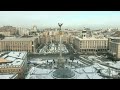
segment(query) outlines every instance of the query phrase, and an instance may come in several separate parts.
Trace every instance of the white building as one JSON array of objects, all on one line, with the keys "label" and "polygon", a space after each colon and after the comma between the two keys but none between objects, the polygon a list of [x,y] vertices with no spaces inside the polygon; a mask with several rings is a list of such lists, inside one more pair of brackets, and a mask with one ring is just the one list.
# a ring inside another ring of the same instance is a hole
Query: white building
[{"label": "white building", "polygon": [[14,52],[5,53],[1,54],[0,61],[0,74],[6,74],[4,73],[9,74],[18,74],[18,78],[24,78],[24,75],[27,69],[27,52],[16,52],[12,51]]},{"label": "white building", "polygon": [[99,52],[106,52],[108,49],[108,39],[102,36],[97,36],[87,37],[86,32],[83,32],[82,37],[82,38],[75,36],[73,40],[74,47],[77,48],[75,49],[82,53],[85,52],[83,53],[92,52],[90,53]]},{"label": "white building", "polygon": [[21,36],[25,35],[29,35],[30,30],[26,28],[19,27],[18,29],[19,33]]},{"label": "white building", "polygon": [[37,26],[34,25],[31,30],[31,32],[37,32],[38,31]]},{"label": "white building", "polygon": [[112,55],[115,59],[120,59],[120,37],[110,37],[109,40],[109,49],[108,53]]}]

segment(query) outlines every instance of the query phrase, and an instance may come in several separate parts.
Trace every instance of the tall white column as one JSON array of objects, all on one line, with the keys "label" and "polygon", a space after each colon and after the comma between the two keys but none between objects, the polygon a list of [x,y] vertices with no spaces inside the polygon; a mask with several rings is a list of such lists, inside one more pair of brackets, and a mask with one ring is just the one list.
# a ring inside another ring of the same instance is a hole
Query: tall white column
[{"label": "tall white column", "polygon": [[62,41],[61,36],[60,34],[60,57],[62,57],[62,52],[61,48],[62,44],[61,46],[61,39]]}]

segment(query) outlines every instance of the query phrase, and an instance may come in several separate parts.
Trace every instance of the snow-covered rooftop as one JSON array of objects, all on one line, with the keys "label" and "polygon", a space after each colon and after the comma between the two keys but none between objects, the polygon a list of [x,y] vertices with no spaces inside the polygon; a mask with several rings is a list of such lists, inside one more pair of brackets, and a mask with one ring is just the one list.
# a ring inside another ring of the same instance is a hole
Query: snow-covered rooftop
[{"label": "snow-covered rooftop", "polygon": [[120,39],[120,37],[109,37],[112,39]]},{"label": "snow-covered rooftop", "polygon": [[20,59],[16,59],[12,64],[13,65],[21,65],[23,62],[24,61]]},{"label": "snow-covered rooftop", "polygon": [[[9,66],[7,65],[12,66],[14,65],[17,66],[23,65],[22,64],[24,61],[24,56],[26,56],[27,52],[13,52],[15,51],[11,52],[7,54],[6,54],[0,58],[3,58],[4,60],[5,61],[5,60],[9,62],[4,63],[6,62],[1,63],[3,62],[1,62],[0,68],[2,65],[2,67],[5,66]],[[1,60],[3,61],[2,59]]]},{"label": "snow-covered rooftop", "polygon": [[5,58],[9,55],[5,54],[7,55],[2,56],[2,58]]},{"label": "snow-covered rooftop", "polygon": [[26,53],[27,52],[13,52],[15,51],[11,52],[7,55],[9,56],[17,58],[22,59],[23,57]]},{"label": "snow-covered rooftop", "polygon": [[6,57],[8,58],[4,58],[9,61],[13,61],[17,58],[11,57]]},{"label": "snow-covered rooftop", "polygon": [[81,38],[77,36],[75,38],[79,40],[108,40],[108,38],[102,37],[103,38],[95,37],[91,37]]},{"label": "snow-covered rooftop", "polygon": [[16,74],[0,74],[0,79],[12,79],[12,77]]}]

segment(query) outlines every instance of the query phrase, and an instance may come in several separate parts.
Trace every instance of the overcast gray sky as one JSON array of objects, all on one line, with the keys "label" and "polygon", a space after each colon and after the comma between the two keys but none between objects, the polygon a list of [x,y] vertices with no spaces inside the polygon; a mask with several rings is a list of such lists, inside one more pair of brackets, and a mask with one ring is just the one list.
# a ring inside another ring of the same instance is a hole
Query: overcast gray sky
[{"label": "overcast gray sky", "polygon": [[86,26],[89,27],[98,27],[102,26],[103,27],[120,27],[120,11],[0,11],[0,26],[5,25],[21,26],[26,27],[30,27],[34,25],[36,25],[40,28],[49,27],[54,28],[58,27],[57,23],[59,22],[64,23],[63,27],[67,28],[68,27],[77,28]]}]

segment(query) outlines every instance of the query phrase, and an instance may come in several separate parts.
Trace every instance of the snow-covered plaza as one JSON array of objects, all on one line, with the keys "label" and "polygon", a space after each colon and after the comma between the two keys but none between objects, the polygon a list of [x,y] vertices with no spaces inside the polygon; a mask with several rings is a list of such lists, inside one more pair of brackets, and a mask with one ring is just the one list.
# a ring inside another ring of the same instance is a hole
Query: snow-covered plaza
[{"label": "snow-covered plaza", "polygon": [[[53,43],[49,45],[45,45],[41,50],[40,48],[39,54],[56,54],[60,53],[60,44],[57,45]],[[68,53],[68,51],[65,45],[63,44],[61,44],[61,47],[62,53],[66,53],[64,54]]]},{"label": "snow-covered plaza", "polygon": [[[120,66],[120,61],[116,62],[108,61],[103,62],[100,58],[102,56],[80,56],[80,58],[79,59],[69,60],[71,59],[66,59],[65,64],[65,68],[70,68],[75,74],[75,76],[69,79],[110,79],[119,78]],[[56,69],[57,68],[56,64],[56,60],[52,59],[45,60],[41,59],[36,59],[38,60],[31,60],[30,63],[34,65],[30,68],[30,69],[27,76],[26,75],[26,79],[55,79],[55,77],[53,77],[53,73]],[[65,78],[61,78],[59,79],[63,79]]]},{"label": "snow-covered plaza", "polygon": [[[70,68],[75,74],[75,76],[69,79],[110,79],[119,78],[120,76],[119,77],[120,67],[120,61],[115,62],[109,61],[104,61],[104,63],[101,59],[102,56],[91,56],[93,55],[88,56],[82,55],[84,56],[78,56],[81,58],[72,60],[68,59],[64,59],[66,60],[65,63],[65,68]],[[42,59],[37,58],[35,61],[35,57],[33,61],[31,58],[30,63],[33,64],[30,69],[26,77],[26,79],[55,79],[55,77],[53,77],[53,73],[56,69],[57,68],[56,61],[57,60],[51,59],[46,59],[48,60]],[[64,78],[59,78],[62,79]]]}]

